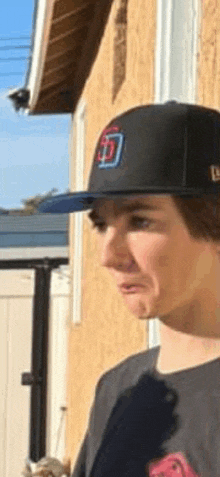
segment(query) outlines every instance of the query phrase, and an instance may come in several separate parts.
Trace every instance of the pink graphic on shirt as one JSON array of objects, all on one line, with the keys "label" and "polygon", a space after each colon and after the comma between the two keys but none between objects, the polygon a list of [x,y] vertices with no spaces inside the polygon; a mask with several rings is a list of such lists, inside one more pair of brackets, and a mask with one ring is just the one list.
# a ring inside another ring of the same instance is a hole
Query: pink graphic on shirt
[{"label": "pink graphic on shirt", "polygon": [[182,453],[178,452],[179,453],[170,454],[167,456],[156,462],[149,464],[148,469],[148,473],[149,477],[199,477],[192,468],[187,461]]}]

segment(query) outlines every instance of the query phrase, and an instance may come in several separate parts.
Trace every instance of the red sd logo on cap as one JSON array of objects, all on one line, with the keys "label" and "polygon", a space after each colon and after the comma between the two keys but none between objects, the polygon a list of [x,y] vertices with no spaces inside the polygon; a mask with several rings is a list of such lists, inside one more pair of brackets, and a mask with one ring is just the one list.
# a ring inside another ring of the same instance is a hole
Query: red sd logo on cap
[{"label": "red sd logo on cap", "polygon": [[120,163],[122,157],[122,153],[124,142],[124,134],[119,131],[119,126],[111,126],[103,131],[99,144],[98,151],[96,156],[95,161],[99,163],[98,167],[104,169],[117,167]]}]

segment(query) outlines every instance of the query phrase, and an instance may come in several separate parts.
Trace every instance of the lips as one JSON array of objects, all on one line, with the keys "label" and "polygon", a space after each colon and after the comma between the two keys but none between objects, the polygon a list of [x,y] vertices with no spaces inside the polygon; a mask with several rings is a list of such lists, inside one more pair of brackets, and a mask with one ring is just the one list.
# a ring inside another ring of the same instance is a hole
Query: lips
[{"label": "lips", "polygon": [[124,283],[118,286],[118,287],[121,293],[125,294],[129,294],[136,293],[140,292],[144,287],[143,285],[136,283]]}]

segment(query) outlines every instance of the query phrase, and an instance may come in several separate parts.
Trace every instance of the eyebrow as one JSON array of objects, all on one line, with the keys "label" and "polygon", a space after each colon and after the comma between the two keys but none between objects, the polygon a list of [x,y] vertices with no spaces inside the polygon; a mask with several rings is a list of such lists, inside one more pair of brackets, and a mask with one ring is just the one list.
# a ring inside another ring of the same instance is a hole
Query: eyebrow
[{"label": "eyebrow", "polygon": [[[162,210],[160,206],[159,205],[151,204],[144,204],[141,202],[138,201],[131,204],[124,205],[120,207],[119,212],[117,215],[120,215],[127,212],[131,212],[135,210],[154,210]],[[94,222],[95,220],[100,218],[100,216],[96,210],[94,208],[88,215],[89,219]]]}]

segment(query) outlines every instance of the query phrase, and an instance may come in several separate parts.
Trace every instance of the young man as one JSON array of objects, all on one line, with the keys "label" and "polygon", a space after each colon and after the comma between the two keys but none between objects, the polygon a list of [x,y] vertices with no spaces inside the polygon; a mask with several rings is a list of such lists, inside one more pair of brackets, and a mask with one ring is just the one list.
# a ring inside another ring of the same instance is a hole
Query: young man
[{"label": "young man", "polygon": [[100,137],[95,153],[88,191],[54,198],[42,205],[41,211],[60,212],[93,209],[88,215],[97,229],[101,262],[111,273],[130,310],[140,319],[148,320],[158,316],[161,326],[161,346],[133,356],[106,373],[99,381],[88,430],[73,476],[78,477],[133,477],[185,476],[216,477],[220,475],[220,257],[220,204],[219,195],[220,173],[220,114],[213,110],[197,106],[170,102],[163,105],[142,106],[128,111],[112,120]]}]

